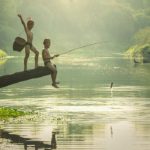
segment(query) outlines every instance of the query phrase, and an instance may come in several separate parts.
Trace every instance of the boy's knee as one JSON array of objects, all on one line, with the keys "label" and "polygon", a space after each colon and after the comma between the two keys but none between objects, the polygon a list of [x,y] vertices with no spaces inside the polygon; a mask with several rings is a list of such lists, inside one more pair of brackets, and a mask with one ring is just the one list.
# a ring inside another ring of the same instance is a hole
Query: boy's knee
[{"label": "boy's knee", "polygon": [[26,58],[28,58],[30,54],[30,52],[26,52],[25,57]]},{"label": "boy's knee", "polygon": [[57,68],[57,67],[54,63],[54,67]]},{"label": "boy's knee", "polygon": [[35,54],[37,56],[39,56],[39,52],[37,50]]},{"label": "boy's knee", "polygon": [[58,70],[54,69],[51,71],[56,74],[58,72],[56,71]]}]

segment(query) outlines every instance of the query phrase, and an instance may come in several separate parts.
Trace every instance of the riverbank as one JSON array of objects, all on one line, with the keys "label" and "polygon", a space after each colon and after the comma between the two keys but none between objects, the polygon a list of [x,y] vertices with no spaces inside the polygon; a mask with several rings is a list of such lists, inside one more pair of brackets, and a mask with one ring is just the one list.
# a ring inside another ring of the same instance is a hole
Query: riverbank
[{"label": "riverbank", "polygon": [[126,51],[125,55],[129,57],[129,58],[134,60],[135,62],[140,63],[150,63],[150,44],[145,44],[141,45],[135,45],[131,47]]}]

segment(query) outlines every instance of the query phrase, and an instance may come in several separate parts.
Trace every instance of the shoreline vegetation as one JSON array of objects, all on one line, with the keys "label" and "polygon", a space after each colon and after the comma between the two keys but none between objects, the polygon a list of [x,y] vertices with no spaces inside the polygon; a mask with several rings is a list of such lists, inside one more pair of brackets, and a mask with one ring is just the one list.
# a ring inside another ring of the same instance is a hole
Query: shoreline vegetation
[{"label": "shoreline vegetation", "polygon": [[[103,44],[103,49],[112,49],[114,52],[117,48],[120,52],[124,53],[129,44],[132,43],[131,47],[136,44],[141,45],[140,41],[136,43],[132,41],[136,33],[140,33],[138,38],[145,40],[144,36],[149,35],[150,27],[150,5],[149,0],[96,0],[92,1],[88,0],[83,2],[81,1],[70,1],[63,3],[58,2],[60,1],[52,1],[46,0],[44,4],[42,0],[36,1],[13,0],[8,2],[3,0],[3,2],[0,7],[1,12],[0,17],[1,21],[0,26],[0,36],[1,40],[0,42],[1,48],[7,50],[8,54],[15,54],[12,50],[12,41],[17,35],[24,36],[22,33],[23,30],[20,24],[17,20],[17,12],[20,12],[20,10],[24,10],[24,6],[27,5],[29,6],[24,13],[25,18],[30,18],[30,16],[36,20],[36,37],[34,41],[39,50],[41,49],[42,41],[41,37],[46,36],[50,33],[54,45],[53,49],[59,50],[68,49],[82,45],[85,43],[95,42],[101,40],[110,41],[110,44]],[[78,9],[75,7],[72,8],[72,5],[78,6]],[[37,6],[33,11],[33,6]],[[100,49],[97,53],[101,53]],[[42,13],[38,12],[41,10]],[[43,12],[45,14],[43,17]],[[46,19],[46,24],[44,23]],[[80,23],[76,26],[74,25]],[[88,54],[89,52],[85,53]],[[30,12],[30,14],[27,13]]]},{"label": "shoreline vegetation", "polygon": [[0,49],[0,65],[4,64],[7,60],[7,53]]},{"label": "shoreline vegetation", "polygon": [[134,36],[132,40],[133,41],[131,47],[130,45],[129,49],[126,50],[125,55],[131,59],[133,59],[135,63],[150,63],[150,36],[149,38],[150,32],[150,27],[146,27],[146,28],[139,30]]},{"label": "shoreline vegetation", "polygon": [[5,59],[7,55],[5,51],[4,53],[4,51],[0,49],[0,60],[4,59],[4,57]]},{"label": "shoreline vegetation", "polygon": [[32,112],[28,112],[22,111],[18,109],[6,107],[0,107],[0,121],[5,120],[7,120],[11,118],[15,118],[23,116],[30,115],[31,113]]},{"label": "shoreline vegetation", "polygon": [[150,63],[150,44],[145,44],[141,45],[134,45],[129,48],[126,52],[125,55],[131,59],[134,60],[135,63]]}]

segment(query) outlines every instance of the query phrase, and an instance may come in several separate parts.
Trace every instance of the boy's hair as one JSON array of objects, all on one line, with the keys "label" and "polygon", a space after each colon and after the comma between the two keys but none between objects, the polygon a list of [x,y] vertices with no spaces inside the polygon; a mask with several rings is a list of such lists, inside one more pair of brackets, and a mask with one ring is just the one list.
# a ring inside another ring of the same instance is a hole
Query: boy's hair
[{"label": "boy's hair", "polygon": [[44,39],[43,43],[44,45],[48,42],[52,42],[51,41],[50,39]]},{"label": "boy's hair", "polygon": [[30,23],[34,24],[34,21],[33,20],[29,20],[27,22],[27,26],[29,26],[29,24],[32,24]]}]

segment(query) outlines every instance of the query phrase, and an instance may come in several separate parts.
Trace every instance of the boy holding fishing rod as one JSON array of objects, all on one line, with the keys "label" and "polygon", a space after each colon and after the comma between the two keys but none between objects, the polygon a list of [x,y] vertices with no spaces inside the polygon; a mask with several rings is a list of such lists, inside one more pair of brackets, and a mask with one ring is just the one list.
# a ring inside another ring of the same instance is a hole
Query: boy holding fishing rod
[{"label": "boy holding fishing rod", "polygon": [[56,88],[59,88],[57,84],[59,84],[59,82],[56,82],[57,72],[56,65],[52,64],[51,59],[55,59],[53,58],[60,56],[58,54],[53,56],[50,55],[49,50],[48,50],[51,44],[51,43],[50,39],[44,39],[43,43],[44,47],[44,48],[42,52],[42,56],[44,63],[44,65],[50,69],[51,73],[52,82],[52,86]]},{"label": "boy holding fishing rod", "polygon": [[38,59],[39,53],[33,45],[32,43],[33,39],[33,33],[31,31],[34,25],[34,21],[30,19],[30,20],[27,21],[27,24],[25,24],[25,23],[21,15],[22,14],[18,14],[19,19],[20,17],[21,23],[22,23],[27,37],[27,41],[25,46],[25,50],[24,65],[24,71],[28,70],[27,69],[27,62],[30,54],[30,50],[35,53],[35,68],[39,67],[38,66]]},{"label": "boy holding fishing rod", "polygon": [[44,39],[43,43],[44,47],[43,51],[42,52],[42,56],[44,63],[44,65],[50,69],[51,73],[52,82],[52,86],[56,88],[60,88],[56,85],[60,83],[58,82],[56,82],[57,72],[56,65],[55,65],[51,63],[51,59],[55,59],[54,58],[59,56],[62,55],[66,54],[79,49],[93,45],[97,44],[99,42],[95,43],[94,43],[82,46],[75,48],[72,49],[62,53],[58,55],[58,54],[53,56],[53,57],[50,55],[49,50],[48,50],[51,44],[51,43],[50,39]]}]

